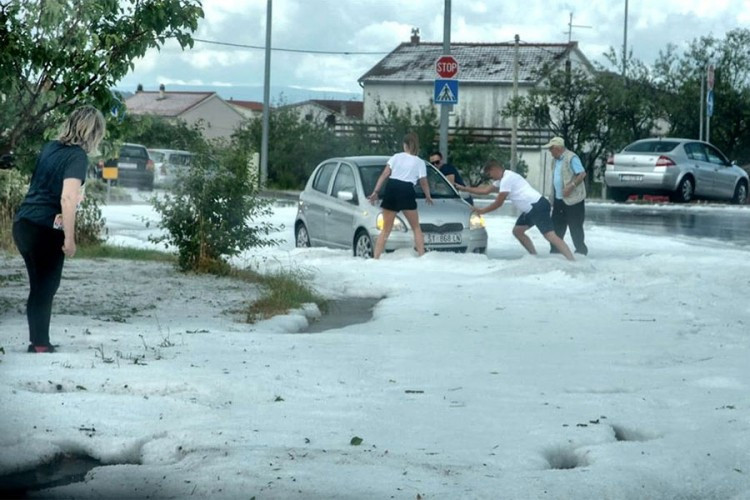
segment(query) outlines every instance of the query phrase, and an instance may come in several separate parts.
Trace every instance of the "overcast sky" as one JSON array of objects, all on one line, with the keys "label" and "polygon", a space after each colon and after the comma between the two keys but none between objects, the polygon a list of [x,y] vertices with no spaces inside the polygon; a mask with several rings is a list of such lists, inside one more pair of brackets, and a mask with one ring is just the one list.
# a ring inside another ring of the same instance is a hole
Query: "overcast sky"
[{"label": "overcast sky", "polygon": [[[272,47],[332,51],[390,52],[400,43],[409,40],[412,27],[420,28],[422,41],[442,42],[444,0],[273,0]],[[573,28],[573,37],[590,60],[604,62],[602,55],[611,46],[622,49],[625,0],[452,0],[452,42],[510,42],[517,33],[524,43],[559,43],[567,41],[569,14],[574,13],[573,24],[591,28]],[[628,45],[638,59],[651,64],[669,42],[682,48],[695,37],[711,34],[721,37],[732,28],[750,26],[750,0],[629,0]],[[136,62],[135,69],[118,85],[123,90],[134,90],[139,82],[148,90],[156,89],[159,83],[201,85],[263,85],[264,51],[219,46],[196,42],[194,49],[183,52],[172,43]],[[275,52],[272,56],[272,85],[334,91],[361,92],[356,80],[385,55],[328,55]],[[263,46],[265,41],[266,0],[203,0],[205,15],[194,37],[208,40]],[[227,89],[223,96],[229,97],[232,89]]]}]

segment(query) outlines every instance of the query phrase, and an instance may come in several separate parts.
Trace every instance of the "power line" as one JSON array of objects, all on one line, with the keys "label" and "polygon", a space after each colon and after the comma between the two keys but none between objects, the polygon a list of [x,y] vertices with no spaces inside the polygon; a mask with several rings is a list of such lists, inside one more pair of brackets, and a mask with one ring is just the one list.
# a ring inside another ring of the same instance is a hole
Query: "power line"
[{"label": "power line", "polygon": [[[384,55],[390,53],[383,51],[378,52],[358,51],[330,51],[306,49],[296,49],[272,47],[272,51],[296,53],[318,54],[333,55]],[[241,48],[259,50],[265,50],[264,46],[251,45],[217,41],[193,38],[194,41],[208,44]]]}]

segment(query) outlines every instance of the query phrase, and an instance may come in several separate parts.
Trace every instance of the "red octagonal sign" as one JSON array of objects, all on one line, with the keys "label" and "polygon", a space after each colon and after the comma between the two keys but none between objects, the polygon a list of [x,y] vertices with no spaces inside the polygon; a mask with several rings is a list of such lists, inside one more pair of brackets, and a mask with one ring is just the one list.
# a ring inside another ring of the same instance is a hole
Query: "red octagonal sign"
[{"label": "red octagonal sign", "polygon": [[459,67],[457,60],[453,56],[449,55],[444,55],[436,60],[435,67],[436,71],[440,78],[444,78],[449,79],[454,77],[458,73]]}]

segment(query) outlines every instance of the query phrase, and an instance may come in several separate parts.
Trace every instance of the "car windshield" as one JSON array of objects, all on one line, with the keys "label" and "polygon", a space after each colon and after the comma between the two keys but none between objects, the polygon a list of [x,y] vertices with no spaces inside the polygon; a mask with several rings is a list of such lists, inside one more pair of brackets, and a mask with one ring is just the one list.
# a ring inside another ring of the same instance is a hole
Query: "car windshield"
[{"label": "car windshield", "polygon": [[165,155],[163,152],[159,152],[151,150],[149,150],[149,155],[154,162],[163,162],[164,160]]},{"label": "car windshield", "polygon": [[[444,177],[432,166],[428,166],[427,171],[427,178],[430,188],[431,197],[436,199],[441,198],[459,198],[456,192]],[[359,167],[360,173],[362,180],[364,192],[367,194],[372,193],[379,177],[386,165],[368,165]],[[416,198],[424,198],[424,194],[420,185],[416,184],[415,188]],[[379,194],[382,195],[384,185]]]},{"label": "car windshield", "polygon": [[660,153],[669,152],[675,149],[679,144],[679,142],[673,141],[667,141],[656,140],[652,141],[643,141],[631,144],[624,149],[624,152]]},{"label": "car windshield", "polygon": [[120,150],[120,156],[139,158],[148,159],[149,157],[146,149],[142,147],[132,146],[123,145]]}]

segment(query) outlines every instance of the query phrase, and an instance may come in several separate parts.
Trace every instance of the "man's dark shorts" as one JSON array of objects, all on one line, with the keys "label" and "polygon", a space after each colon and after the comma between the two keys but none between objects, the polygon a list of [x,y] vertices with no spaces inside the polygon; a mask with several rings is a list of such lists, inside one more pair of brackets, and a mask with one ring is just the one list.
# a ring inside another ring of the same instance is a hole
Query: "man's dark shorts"
[{"label": "man's dark shorts", "polygon": [[554,227],[551,218],[551,206],[546,198],[541,197],[536,203],[532,204],[532,208],[529,212],[521,214],[514,225],[519,226],[536,226],[541,233],[544,234],[554,230]]}]

